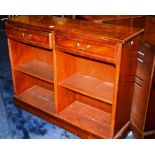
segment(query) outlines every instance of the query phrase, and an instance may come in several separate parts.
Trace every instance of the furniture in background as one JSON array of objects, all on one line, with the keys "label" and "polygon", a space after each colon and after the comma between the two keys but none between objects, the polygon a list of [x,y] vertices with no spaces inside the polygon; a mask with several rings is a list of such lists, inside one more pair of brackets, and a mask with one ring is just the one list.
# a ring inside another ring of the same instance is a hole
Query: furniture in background
[{"label": "furniture in background", "polygon": [[153,46],[155,46],[155,16],[147,16],[145,26],[145,34],[144,32],[145,36],[144,34],[145,42],[147,42],[149,44]]},{"label": "furniture in background", "polygon": [[107,24],[122,25],[137,27],[144,28],[145,24],[146,16],[138,15],[84,15],[79,17],[82,18],[80,19],[91,21],[95,23],[100,23],[100,24],[102,23]]},{"label": "furniture in background", "polygon": [[10,19],[6,24],[6,28],[8,39],[10,56],[14,86],[14,100],[16,105],[42,118],[76,134],[83,138],[121,138],[126,135],[130,126],[130,118],[132,98],[133,98],[134,79],[137,66],[138,54],[140,47],[143,29],[118,25],[106,24],[96,24],[89,21],[75,20],[57,17],[47,16],[18,16]]},{"label": "furniture in background", "polygon": [[136,75],[135,87],[133,101],[132,111],[131,115],[131,119],[133,134],[134,134],[136,138],[155,138],[155,87],[155,38],[155,16],[148,16],[146,20],[144,38],[144,42],[139,53],[139,57],[140,61],[137,68]]},{"label": "furniture in background", "polygon": [[155,118],[155,77],[155,73],[154,69],[155,65],[155,48],[154,48],[150,45],[146,43],[144,43],[141,47],[138,58],[139,60],[137,69],[136,73],[134,89],[133,102],[131,116],[132,131],[134,136],[137,138],[155,138],[155,122],[154,124]]}]

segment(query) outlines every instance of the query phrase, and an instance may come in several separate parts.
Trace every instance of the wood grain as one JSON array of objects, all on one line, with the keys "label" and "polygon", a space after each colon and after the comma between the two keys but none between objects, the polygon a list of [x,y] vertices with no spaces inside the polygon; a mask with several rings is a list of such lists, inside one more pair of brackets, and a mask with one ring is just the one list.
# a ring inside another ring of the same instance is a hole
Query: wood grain
[{"label": "wood grain", "polygon": [[[111,24],[97,24],[89,21],[75,20],[50,16],[17,16],[8,20],[6,26],[9,45],[10,56],[13,78],[15,94],[14,98],[16,105],[44,119],[72,132],[84,138],[119,138],[124,136],[127,132],[130,122],[131,105],[133,89],[133,83],[137,62],[137,51],[140,45],[141,35],[144,30],[141,28],[135,28],[131,26]],[[24,35],[20,36],[22,32]]]},{"label": "wood grain", "polygon": [[72,124],[76,124],[76,126],[79,126],[85,130],[91,130],[91,132],[99,136],[100,137],[104,138],[109,137],[110,120],[111,116],[110,114],[92,107],[80,102],[76,101],[69,106],[57,115],[61,118],[65,120],[70,122]]},{"label": "wood grain", "polygon": [[76,73],[65,79],[60,82],[59,81],[59,85],[72,90],[94,98],[108,103],[111,104],[112,104],[113,90],[113,84],[109,82],[103,81],[93,77],[85,75],[78,73]]},{"label": "wood grain", "polygon": [[30,104],[38,109],[40,109],[48,113],[50,113],[54,111],[54,101],[53,92],[38,86],[32,86],[32,87],[28,89],[17,95],[14,95],[14,99],[15,98],[19,100],[27,103]]},{"label": "wood grain", "polygon": [[43,80],[47,81],[48,82],[53,83],[53,66],[46,63],[41,62],[33,60],[32,61],[25,64],[22,64],[15,69],[17,70],[24,73],[37,78]]}]

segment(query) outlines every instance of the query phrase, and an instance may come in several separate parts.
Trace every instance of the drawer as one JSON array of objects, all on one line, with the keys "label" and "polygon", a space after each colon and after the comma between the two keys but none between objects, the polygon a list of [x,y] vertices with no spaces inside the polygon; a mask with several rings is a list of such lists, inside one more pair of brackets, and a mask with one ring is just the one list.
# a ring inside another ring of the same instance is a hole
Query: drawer
[{"label": "drawer", "polygon": [[27,28],[20,27],[14,26],[7,24],[6,27],[7,34],[8,38],[21,41],[22,42],[34,45],[45,48],[52,49],[53,47],[53,37],[54,37],[53,33],[51,33],[35,30]]},{"label": "drawer", "polygon": [[115,63],[117,54],[116,51],[116,45],[112,44],[97,42],[92,41],[84,39],[79,38],[75,36],[70,35],[58,34],[60,35],[56,35],[56,47],[61,48],[62,51],[65,51],[70,53],[77,54],[83,56],[85,56],[96,59],[101,60],[112,63]]}]

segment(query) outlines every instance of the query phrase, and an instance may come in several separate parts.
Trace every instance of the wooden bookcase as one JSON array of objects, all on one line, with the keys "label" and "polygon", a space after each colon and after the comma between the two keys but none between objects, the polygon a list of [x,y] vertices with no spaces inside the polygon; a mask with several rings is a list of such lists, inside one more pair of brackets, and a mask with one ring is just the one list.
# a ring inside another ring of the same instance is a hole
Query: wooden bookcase
[{"label": "wooden bookcase", "polygon": [[11,19],[7,22],[6,27],[8,39],[11,64],[14,86],[14,100],[16,105],[42,118],[76,134],[83,138],[121,138],[125,136],[130,126],[130,114],[134,83],[134,79],[137,65],[138,51],[140,46],[143,29],[124,26],[120,26],[103,24],[94,24],[90,22],[77,20],[73,20],[56,17],[44,16],[18,16]]}]

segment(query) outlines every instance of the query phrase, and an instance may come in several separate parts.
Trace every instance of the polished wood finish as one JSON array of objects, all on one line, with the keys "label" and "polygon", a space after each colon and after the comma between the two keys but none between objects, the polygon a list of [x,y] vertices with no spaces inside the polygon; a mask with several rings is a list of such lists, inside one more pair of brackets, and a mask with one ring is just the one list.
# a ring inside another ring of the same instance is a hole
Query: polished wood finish
[{"label": "polished wood finish", "polygon": [[129,120],[130,120],[130,115],[132,102],[133,90],[134,84],[134,80],[137,64],[137,60],[138,52],[140,45],[141,36],[138,36],[129,41],[123,46],[122,59],[120,63],[120,68],[119,72],[120,72],[119,90],[119,94],[117,98],[117,102],[120,104],[117,104],[117,108],[115,106],[115,109],[121,109],[120,111],[115,111],[116,115],[115,122],[116,122],[115,131],[113,132],[117,133],[122,126]]},{"label": "polished wood finish", "polygon": [[32,86],[31,88],[27,89],[21,93],[17,95],[14,95],[14,99],[17,100],[19,100],[27,103],[32,105],[33,106],[46,112],[49,113],[54,110],[54,97],[53,92],[38,86],[34,86],[36,85]]},{"label": "polished wood finish", "polygon": [[101,138],[108,138],[110,135],[109,130],[110,132],[110,128],[111,114],[107,113],[103,111],[92,107],[87,105],[84,103],[76,101],[74,101],[71,105],[66,108],[61,112],[59,113],[59,117],[60,117],[65,120],[71,123],[71,124],[75,124],[77,126],[81,126],[79,127],[85,130],[89,130],[92,133],[96,135]]},{"label": "polished wood finish", "polygon": [[[155,50],[153,46],[155,45],[155,16],[109,16],[105,15],[107,16],[82,16],[83,19],[91,21],[95,23],[106,23],[118,25],[129,25],[129,26],[145,28],[145,32],[143,37],[143,41],[141,45],[141,49],[138,52],[138,60],[136,74],[134,78],[134,76],[130,76],[130,80],[135,81],[134,86],[133,104],[132,109],[131,115],[132,131],[136,138],[155,138],[155,127],[154,123],[155,119],[155,103],[155,99],[154,94],[155,96],[154,85],[154,78],[152,77],[154,69],[153,61],[154,59],[154,52]],[[134,69],[133,72],[134,74]]]},{"label": "polished wood finish", "polygon": [[121,20],[125,20],[136,19],[144,17],[141,15],[84,15],[80,18],[87,20],[92,21],[96,23],[101,23],[109,21],[118,21],[116,22],[120,21],[124,22]]},{"label": "polished wood finish", "polygon": [[54,82],[53,77],[53,66],[45,63],[33,60],[32,61],[25,64],[22,64],[15,69],[17,70],[24,73],[37,78],[43,80],[47,81],[48,82],[52,83]]},{"label": "polished wood finish", "polygon": [[146,33],[145,34],[145,42],[150,44],[154,46],[155,46],[155,16],[148,16],[146,21],[145,28]]},{"label": "polished wood finish", "polygon": [[[138,52],[141,40],[141,35],[144,30],[140,28],[129,27],[122,25],[102,24],[98,24],[87,21],[77,20],[73,20],[64,18],[48,16],[18,16],[10,19],[6,24],[9,46],[10,56],[15,92],[14,98],[16,105],[28,111],[33,113],[42,118],[74,133],[83,138],[121,138],[125,136],[130,126],[130,115],[133,90],[133,77],[135,73],[137,64]],[[19,32],[34,32],[36,44],[18,38],[18,33],[16,37],[19,28]],[[40,38],[43,39],[44,47],[40,42]],[[48,40],[45,41],[46,36],[48,36]]]},{"label": "polished wood finish", "polygon": [[73,20],[65,18],[56,17],[52,16],[18,16],[11,18],[8,22],[9,24],[13,24],[15,26],[19,26],[27,28],[33,28],[34,30],[38,30],[46,32],[51,32],[54,30],[57,32],[65,33],[63,34],[65,35],[69,33],[76,37],[80,36],[81,40],[83,38],[85,39],[103,42],[107,42],[116,43],[121,42],[121,43],[126,41],[140,33],[144,31],[143,29],[132,27],[128,27],[121,25],[106,24],[102,24],[90,23],[89,21],[77,20]]},{"label": "polished wood finish", "polygon": [[56,37],[56,45],[61,49],[65,50],[67,52],[76,54],[77,53],[79,55],[88,57],[93,58],[100,60],[106,61],[111,63],[115,63],[117,58],[116,57],[117,55],[115,49],[115,44],[110,44],[110,45],[106,43],[102,43],[93,41],[86,40],[76,37],[75,39],[75,37],[71,35],[67,35],[69,36],[59,33]]},{"label": "polished wood finish", "polygon": [[7,33],[9,37],[10,38],[16,40],[18,40],[22,42],[27,43],[38,46],[51,49],[53,48],[53,43],[52,45],[51,37],[53,37],[53,34],[52,33],[48,33],[43,31],[39,31],[30,29],[25,29],[20,27],[12,26],[8,24],[7,27]]},{"label": "polished wood finish", "polygon": [[145,42],[154,46],[155,46],[155,28],[154,30],[155,24],[155,16],[153,15],[148,16],[136,15],[83,15],[85,16],[80,16],[81,19],[93,22],[94,23],[106,24],[121,25],[131,26],[134,27],[145,28],[144,38],[144,42]]},{"label": "polished wood finish", "polygon": [[134,87],[134,91],[133,102],[132,108],[131,119],[133,134],[134,134],[136,138],[154,138],[155,132],[154,133],[155,128],[154,123],[155,117],[154,113],[155,103],[153,82],[153,78],[155,63],[155,56],[154,49],[151,45],[144,43],[146,44],[143,44],[139,52],[140,52],[139,56],[137,57],[142,61],[138,61],[138,65],[136,73],[136,79]]},{"label": "polished wood finish", "polygon": [[113,83],[111,83],[97,79],[93,77],[87,75],[83,75],[79,73],[76,73],[74,74],[60,82],[59,81],[59,85],[72,90],[77,92],[91,97],[108,103],[111,104],[112,104],[113,90]]}]

